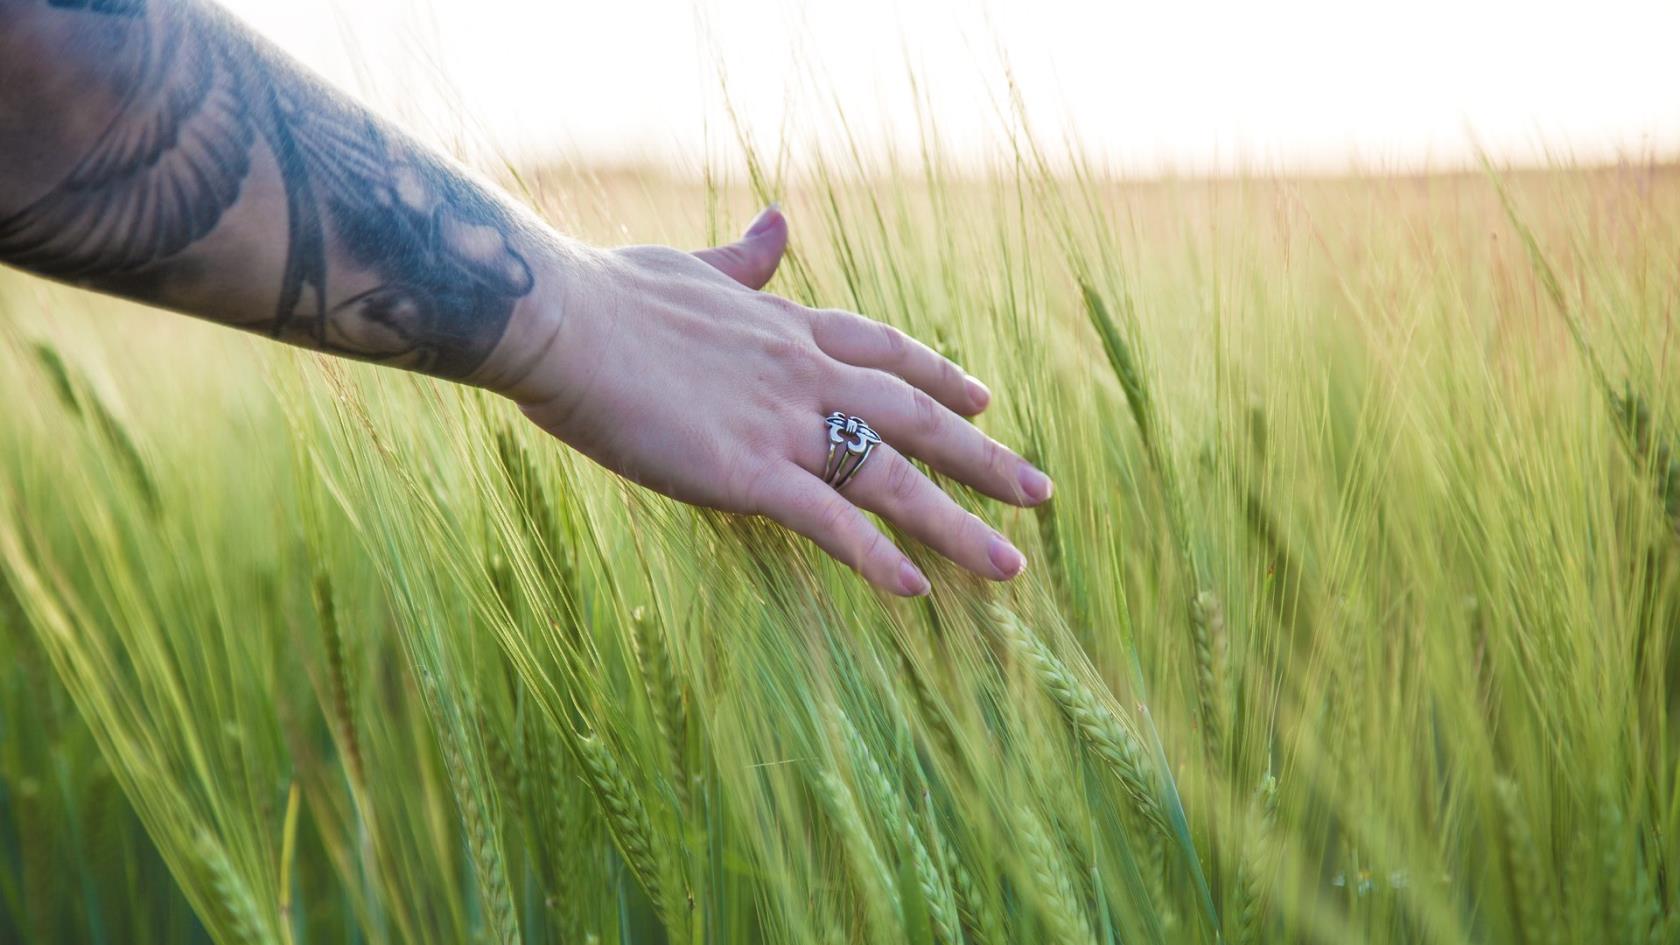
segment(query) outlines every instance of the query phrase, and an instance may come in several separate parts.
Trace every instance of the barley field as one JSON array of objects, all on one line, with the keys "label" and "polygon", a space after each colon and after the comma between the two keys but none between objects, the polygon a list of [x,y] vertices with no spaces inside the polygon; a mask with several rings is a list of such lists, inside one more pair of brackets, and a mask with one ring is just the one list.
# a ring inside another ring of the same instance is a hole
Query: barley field
[{"label": "barley field", "polygon": [[867,172],[838,155],[794,172],[752,155],[688,177],[645,170],[533,169],[508,178],[549,220],[594,243],[708,244],[778,198],[793,225],[793,248],[771,290],[897,323],[967,366],[997,393],[980,424],[1055,476],[1056,499],[1035,513],[957,493],[1028,553],[1028,574],[1008,586],[975,581],[911,546],[935,586],[928,600],[890,600],[773,526],[677,505],[614,479],[525,424],[512,405],[477,391],[290,350],[229,331],[0,273],[0,942],[659,943],[1680,942],[1680,377],[1680,170],[1657,164],[1325,179],[1119,180],[1082,165],[1055,166],[1021,141],[992,171],[960,170],[931,151]]}]

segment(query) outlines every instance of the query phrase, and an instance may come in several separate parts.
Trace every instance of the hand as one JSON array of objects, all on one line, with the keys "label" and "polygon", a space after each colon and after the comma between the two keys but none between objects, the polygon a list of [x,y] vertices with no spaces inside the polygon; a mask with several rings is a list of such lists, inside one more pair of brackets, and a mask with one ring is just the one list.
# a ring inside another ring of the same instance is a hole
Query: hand
[{"label": "hand", "polygon": [[[773,206],[734,244],[690,254],[657,245],[589,252],[560,276],[569,287],[555,327],[522,377],[504,389],[539,426],[613,471],[681,501],[733,512],[765,515],[804,535],[885,591],[906,596],[927,593],[928,580],[859,509],[875,512],[939,553],[981,576],[1004,581],[1022,572],[1026,559],[1007,539],[953,501],[900,453],[899,449],[990,496],[1019,505],[1037,504],[1052,494],[1048,477],[961,418],[985,410],[991,395],[984,385],[938,354],[893,328],[849,312],[811,309],[757,290],[772,276],[787,241],[787,222]],[[827,456],[825,416],[836,410],[864,417],[885,441],[841,494],[820,478]]]}]

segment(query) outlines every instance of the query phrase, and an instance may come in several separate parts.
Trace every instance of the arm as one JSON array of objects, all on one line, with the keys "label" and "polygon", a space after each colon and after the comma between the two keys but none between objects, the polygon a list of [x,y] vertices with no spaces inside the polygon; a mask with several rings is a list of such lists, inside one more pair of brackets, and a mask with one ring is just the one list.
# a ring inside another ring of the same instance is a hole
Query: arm
[{"label": "arm", "polygon": [[657,246],[600,252],[570,243],[496,190],[390,128],[310,76],[218,9],[195,0],[0,0],[0,262],[70,283],[263,333],[278,340],[484,386],[514,399],[535,423],[617,472],[683,501],[777,518],[895,594],[924,592],[926,580],[857,508],[879,511],[940,552],[988,578],[1011,578],[1025,562],[1007,541],[962,509],[889,446],[840,495],[813,474],[826,460],[821,417],[836,409],[863,414],[890,441],[997,498],[1024,504],[1049,498],[1049,480],[957,416],[982,410],[990,396],[976,380],[895,330],[850,313],[811,310],[757,291],[773,270],[786,238],[785,220],[770,210],[739,243],[691,255]]},{"label": "arm", "polygon": [[527,214],[447,161],[424,150],[299,70],[214,7],[168,0],[0,0],[0,227],[0,260],[42,275],[204,317],[320,350],[389,363],[453,379],[477,379],[519,305],[536,299],[535,269],[558,247]]}]

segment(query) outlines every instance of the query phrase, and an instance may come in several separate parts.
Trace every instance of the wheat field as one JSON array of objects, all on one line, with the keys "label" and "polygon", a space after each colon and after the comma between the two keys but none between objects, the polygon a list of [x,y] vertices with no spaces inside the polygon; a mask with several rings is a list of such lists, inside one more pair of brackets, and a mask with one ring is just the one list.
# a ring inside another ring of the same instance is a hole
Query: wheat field
[{"label": "wheat field", "polygon": [[979,583],[911,545],[935,587],[926,601],[890,600],[773,526],[680,506],[612,478],[524,423],[512,405],[471,389],[313,355],[8,274],[0,278],[0,942],[971,942],[1680,943],[1680,370],[1680,171],[1658,164],[1411,176],[1126,180],[1043,160],[1028,140],[988,172],[956,169],[932,153],[869,173],[836,156],[796,172],[747,158],[691,177],[645,170],[531,169],[509,179],[549,220],[593,243],[708,244],[778,198],[793,225],[793,249],[771,290],[894,322],[956,359],[998,392],[981,425],[1056,477],[1056,499],[1035,513],[956,493],[1028,553],[1028,574],[1008,586]]}]

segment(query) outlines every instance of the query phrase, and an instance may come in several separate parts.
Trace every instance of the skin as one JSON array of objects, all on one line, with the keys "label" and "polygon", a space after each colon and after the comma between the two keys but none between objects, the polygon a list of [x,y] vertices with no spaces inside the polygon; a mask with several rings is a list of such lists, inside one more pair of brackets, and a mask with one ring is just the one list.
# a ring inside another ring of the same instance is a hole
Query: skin
[{"label": "skin", "polygon": [[[977,380],[902,332],[854,313],[806,308],[762,290],[787,245],[787,220],[772,206],[734,244],[688,253],[659,245],[600,250],[570,241],[470,172],[407,139],[322,83],[209,3],[136,0],[0,0],[0,262],[58,280],[235,326],[294,344],[481,386],[510,398],[539,427],[633,482],[691,504],[768,517],[807,537],[885,592],[926,594],[928,580],[864,513],[871,511],[978,576],[1004,581],[1021,573],[1026,560],[1007,539],[940,490],[907,456],[1002,501],[1028,506],[1050,498],[1051,480],[964,419],[986,409],[992,394]],[[885,441],[841,493],[824,483],[827,414],[837,410],[866,418]]]}]

